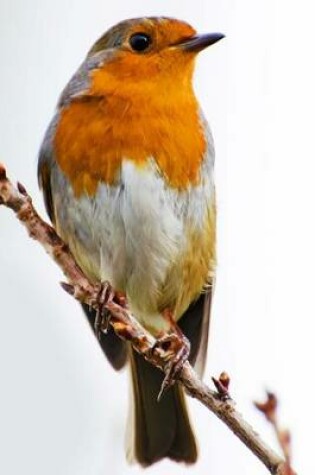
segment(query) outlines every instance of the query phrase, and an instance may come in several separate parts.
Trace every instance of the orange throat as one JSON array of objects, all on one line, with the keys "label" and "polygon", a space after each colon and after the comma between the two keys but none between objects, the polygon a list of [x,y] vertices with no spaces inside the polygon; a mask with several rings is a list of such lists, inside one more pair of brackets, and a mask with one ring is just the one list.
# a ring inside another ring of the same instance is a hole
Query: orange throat
[{"label": "orange throat", "polygon": [[[200,118],[198,105],[190,83],[184,88],[180,86],[176,88],[172,83],[160,84],[155,88],[153,80],[136,85],[131,79],[119,83],[103,70],[94,71],[91,92],[75,100],[61,110],[54,143],[57,161],[61,169],[71,183],[76,196],[86,193],[93,196],[100,182],[113,184],[118,180],[122,161],[126,159],[131,160],[140,168],[144,167],[153,158],[159,170],[171,187],[181,190],[199,183],[201,163],[206,151],[206,140]],[[101,94],[102,87],[107,91]]]}]

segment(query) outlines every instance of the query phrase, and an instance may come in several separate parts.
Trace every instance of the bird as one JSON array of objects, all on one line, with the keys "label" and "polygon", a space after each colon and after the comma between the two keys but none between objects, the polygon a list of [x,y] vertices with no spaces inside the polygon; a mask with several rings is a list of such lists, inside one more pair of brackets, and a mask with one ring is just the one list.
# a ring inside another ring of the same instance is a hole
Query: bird
[{"label": "bird", "polygon": [[[61,94],[55,113],[49,125],[40,148],[38,163],[38,179],[50,220],[91,282],[102,285],[107,282],[124,298],[135,317],[157,340],[157,344],[175,336],[181,341],[182,363],[187,359],[202,374],[206,357],[211,304],[216,268],[216,209],[214,175],[214,146],[211,132],[194,92],[193,79],[196,57],[202,50],[225,37],[220,33],[198,34],[194,28],[184,21],[166,17],[145,17],[121,21],[98,39]],[[115,370],[119,370],[127,363],[131,369],[133,393],[128,428],[127,459],[146,467],[164,458],[187,464],[196,462],[198,452],[196,438],[190,421],[182,387],[169,376],[168,387],[161,398],[157,399],[165,375],[133,350],[130,344],[120,340],[110,326],[107,332],[101,332],[96,311],[83,305],[88,321],[98,338],[101,348]]]}]

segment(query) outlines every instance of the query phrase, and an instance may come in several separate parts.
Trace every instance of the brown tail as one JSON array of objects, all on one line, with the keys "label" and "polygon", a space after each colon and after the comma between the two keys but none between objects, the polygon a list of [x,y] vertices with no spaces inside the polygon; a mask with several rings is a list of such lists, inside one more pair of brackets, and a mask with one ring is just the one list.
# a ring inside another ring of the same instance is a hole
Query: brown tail
[{"label": "brown tail", "polygon": [[197,450],[195,438],[190,424],[182,389],[176,384],[164,394],[161,400],[157,403],[157,398],[163,379],[163,373],[145,361],[143,357],[131,350],[130,355],[134,397],[133,417],[134,425],[131,429],[132,433],[132,445],[128,455],[130,459],[135,459],[143,466],[148,466],[163,458],[167,457],[173,460],[190,464],[195,462],[197,458]]}]

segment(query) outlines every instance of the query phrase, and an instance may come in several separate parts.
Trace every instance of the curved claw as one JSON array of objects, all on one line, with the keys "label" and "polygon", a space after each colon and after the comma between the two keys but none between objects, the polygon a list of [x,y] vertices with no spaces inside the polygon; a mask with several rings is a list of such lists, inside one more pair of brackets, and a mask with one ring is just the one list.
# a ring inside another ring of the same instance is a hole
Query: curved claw
[{"label": "curved claw", "polygon": [[108,282],[100,283],[100,288],[98,294],[96,298],[97,305],[97,309],[94,324],[94,330],[97,338],[100,339],[102,333],[107,333],[110,319],[110,313],[106,310],[105,306],[114,298],[115,294],[111,286]]},{"label": "curved claw", "polygon": [[179,374],[185,363],[188,359],[190,351],[190,341],[182,334],[171,333],[173,334],[165,335],[157,340],[152,351],[158,348],[162,350],[164,354],[163,356],[167,362],[166,365],[165,377],[162,384],[157,400],[159,401],[165,392],[175,383],[177,375]]}]

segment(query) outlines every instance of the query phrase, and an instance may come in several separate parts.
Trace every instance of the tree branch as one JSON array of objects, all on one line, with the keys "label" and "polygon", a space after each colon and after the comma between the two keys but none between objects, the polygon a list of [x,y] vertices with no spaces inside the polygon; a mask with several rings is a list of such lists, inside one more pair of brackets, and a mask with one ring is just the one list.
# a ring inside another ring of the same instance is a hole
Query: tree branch
[{"label": "tree branch", "polygon": [[[99,286],[90,282],[76,262],[68,247],[56,233],[53,227],[42,220],[34,208],[30,197],[23,186],[18,183],[16,188],[7,177],[5,168],[0,163],[0,203],[14,211],[17,217],[27,230],[30,236],[38,242],[54,260],[64,273],[69,282],[62,287],[76,299],[89,305],[97,310],[98,304]],[[276,454],[260,437],[235,408],[235,404],[228,396],[228,381],[226,375],[216,382],[217,392],[212,390],[200,380],[190,364],[186,362],[177,378],[190,396],[197,399],[227,425],[233,432],[267,468],[272,475],[287,475],[287,466],[285,460]],[[156,341],[138,322],[125,305],[120,305],[120,298],[118,293],[115,298],[105,305],[111,315],[110,323],[119,337],[132,343],[133,348],[152,364],[164,371],[167,364],[167,351],[155,346]]]}]

